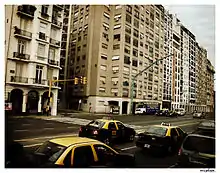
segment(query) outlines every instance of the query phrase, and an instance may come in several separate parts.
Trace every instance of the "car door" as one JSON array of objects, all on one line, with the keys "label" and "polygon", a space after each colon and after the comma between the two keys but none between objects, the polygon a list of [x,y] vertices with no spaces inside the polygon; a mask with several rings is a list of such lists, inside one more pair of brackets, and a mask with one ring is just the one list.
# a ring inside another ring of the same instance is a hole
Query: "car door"
[{"label": "car door", "polygon": [[176,129],[179,135],[178,139],[180,146],[183,140],[186,136],[186,134],[181,128],[177,127]]},{"label": "car door", "polygon": [[92,149],[90,145],[85,145],[83,146],[77,146],[74,150],[73,163],[73,167],[81,168],[85,168],[94,166],[96,163],[94,159],[94,155]]},{"label": "car door", "polygon": [[96,163],[96,166],[94,167],[109,167],[113,166],[116,153],[114,151],[107,147],[101,144],[97,144],[93,145],[95,152],[97,156],[98,160]]},{"label": "car door", "polygon": [[115,124],[115,122],[110,122],[108,126],[108,129],[110,137],[113,139],[117,138],[117,128]]},{"label": "car door", "polygon": [[116,122],[118,128],[117,133],[117,137],[120,138],[125,138],[126,136],[126,127],[120,122]]},{"label": "car door", "polygon": [[171,144],[174,146],[176,146],[178,142],[178,136],[179,136],[176,130],[176,128],[171,128]]}]

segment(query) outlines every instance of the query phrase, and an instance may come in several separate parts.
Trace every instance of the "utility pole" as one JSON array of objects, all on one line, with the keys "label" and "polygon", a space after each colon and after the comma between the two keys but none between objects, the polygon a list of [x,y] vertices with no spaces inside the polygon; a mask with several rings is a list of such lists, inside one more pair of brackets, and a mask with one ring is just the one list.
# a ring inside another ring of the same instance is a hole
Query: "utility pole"
[{"label": "utility pole", "polygon": [[138,76],[151,67],[158,62],[166,58],[174,55],[175,54],[171,54],[169,55],[168,55],[162,58],[158,59],[144,69],[133,77],[132,80],[131,86],[130,99],[131,103],[130,108],[130,114],[134,113],[133,112],[133,96],[134,92],[133,94],[134,90],[134,81]]}]

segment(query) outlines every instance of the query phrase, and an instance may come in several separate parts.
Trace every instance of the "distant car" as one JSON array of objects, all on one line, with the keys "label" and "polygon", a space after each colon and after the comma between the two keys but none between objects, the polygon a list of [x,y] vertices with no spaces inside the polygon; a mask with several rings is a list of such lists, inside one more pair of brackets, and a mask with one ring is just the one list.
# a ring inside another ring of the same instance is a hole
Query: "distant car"
[{"label": "distant car", "polygon": [[163,109],[158,111],[154,114],[157,116],[168,116],[169,112],[169,110],[167,109]]},{"label": "distant car", "polygon": [[92,121],[88,124],[80,127],[79,134],[80,137],[87,137],[96,139],[101,141],[109,145],[114,141],[117,140],[129,141],[133,141],[135,136],[135,131],[133,128],[127,127],[121,122],[117,120],[115,120],[110,117],[105,117],[102,119],[97,119]]},{"label": "distant car", "polygon": [[136,142],[136,146],[142,148],[142,149],[146,149],[157,152],[170,152],[174,153],[174,152],[178,151],[179,148],[183,140],[187,134],[181,128],[177,126],[172,126],[169,124],[165,123],[161,123],[161,125],[152,125],[148,126],[145,130],[145,132],[138,134],[138,137]]},{"label": "distant car", "polygon": [[215,138],[213,137],[206,136],[195,134],[191,134],[187,136],[183,142],[178,154],[178,162],[179,167],[188,168],[215,168]]},{"label": "distant car", "polygon": [[202,135],[207,136],[215,137],[215,121],[211,120],[207,120],[203,121],[198,125],[196,130],[192,133],[197,134],[198,134]]},{"label": "distant car", "polygon": [[175,111],[178,115],[179,116],[184,116],[186,113],[184,109],[182,108],[178,108],[180,109],[175,109]]},{"label": "distant car", "polygon": [[176,110],[172,110],[167,113],[167,117],[177,117],[178,116],[178,112],[177,114]]},{"label": "distant car", "polygon": [[35,152],[35,156],[37,164],[40,167],[76,168],[85,168],[92,167],[96,168],[115,167],[133,167],[135,163],[134,155],[131,154],[119,153],[110,147],[103,143],[99,141],[93,139],[77,137],[66,137],[64,138],[57,138],[47,141],[38,148]]},{"label": "distant car", "polygon": [[194,112],[193,114],[193,118],[205,118],[206,116],[205,112]]}]

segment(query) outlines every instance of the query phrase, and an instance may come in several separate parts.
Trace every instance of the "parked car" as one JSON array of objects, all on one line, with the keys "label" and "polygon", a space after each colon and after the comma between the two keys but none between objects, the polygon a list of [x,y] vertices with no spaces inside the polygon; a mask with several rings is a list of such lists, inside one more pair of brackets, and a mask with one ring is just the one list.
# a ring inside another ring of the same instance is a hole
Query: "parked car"
[{"label": "parked car", "polygon": [[79,134],[80,137],[87,137],[96,139],[101,141],[109,145],[114,141],[117,140],[129,141],[133,141],[135,136],[135,130],[132,128],[126,126],[121,122],[117,120],[115,120],[110,117],[105,117],[102,119],[97,119],[92,121],[88,124],[80,127]]},{"label": "parked car", "polygon": [[215,139],[216,138],[207,136],[196,134],[191,134],[187,136],[183,142],[178,154],[178,163],[179,167],[188,168],[215,168]]},{"label": "parked car", "polygon": [[184,109],[182,108],[178,108],[180,109],[175,109],[175,111],[178,115],[179,116],[184,116],[186,113]]},{"label": "parked car", "polygon": [[206,121],[202,121],[197,127],[197,129],[192,133],[208,136],[215,137],[215,121],[211,120],[204,120]]},{"label": "parked car", "polygon": [[204,112],[194,112],[193,114],[193,118],[205,118],[206,117],[206,113]]},{"label": "parked car", "polygon": [[40,167],[49,167],[72,168],[85,168],[92,167],[96,168],[115,167],[134,167],[135,162],[135,158],[133,154],[120,153],[103,143],[99,141],[93,139],[77,137],[66,137],[64,138],[57,138],[47,141],[43,144],[35,151],[35,155],[37,163]]},{"label": "parked car", "polygon": [[138,138],[136,142],[136,146],[142,148],[142,149],[146,149],[157,152],[167,152],[172,153],[177,152],[183,140],[187,134],[187,133],[183,131],[180,127],[176,126],[171,126],[171,124],[163,123],[160,124],[162,125],[152,125],[148,126],[145,130],[145,132],[138,134]]},{"label": "parked car", "polygon": [[176,110],[172,110],[168,112],[170,113],[167,114],[167,117],[178,117],[178,112],[177,114]]},{"label": "parked car", "polygon": [[167,109],[163,109],[158,111],[154,114],[157,116],[168,116],[169,112],[169,110]]}]

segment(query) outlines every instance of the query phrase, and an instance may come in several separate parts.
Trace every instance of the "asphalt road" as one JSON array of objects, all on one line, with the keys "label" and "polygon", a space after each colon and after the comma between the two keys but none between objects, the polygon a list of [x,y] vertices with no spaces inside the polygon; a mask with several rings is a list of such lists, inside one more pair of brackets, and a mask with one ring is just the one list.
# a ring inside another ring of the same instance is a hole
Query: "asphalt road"
[{"label": "asphalt road", "polygon": [[[18,118],[20,117],[6,118],[6,140],[14,140],[22,143],[27,151],[33,151],[37,147],[47,140],[55,137],[72,136],[77,136],[78,130],[80,125],[76,125],[77,121],[71,122],[71,120],[78,117],[80,123],[84,119],[88,121],[95,118],[100,118],[103,116],[78,116],[74,116],[66,118],[64,122],[56,122],[63,118],[61,117],[56,120],[48,120],[36,118],[24,117]],[[166,168],[171,166],[176,163],[177,155],[167,156],[155,156],[149,153],[143,151],[136,147],[134,141],[129,143],[123,143],[115,144],[114,147],[120,149],[124,152],[133,153],[136,157],[137,167],[152,168]],[[152,124],[159,124],[162,122],[168,122],[174,125],[180,126],[184,131],[188,132],[192,132],[200,121],[201,120],[193,119],[190,116],[174,118],[161,117],[151,116],[117,116],[116,118],[124,123],[132,125],[138,128],[146,126]]]}]

